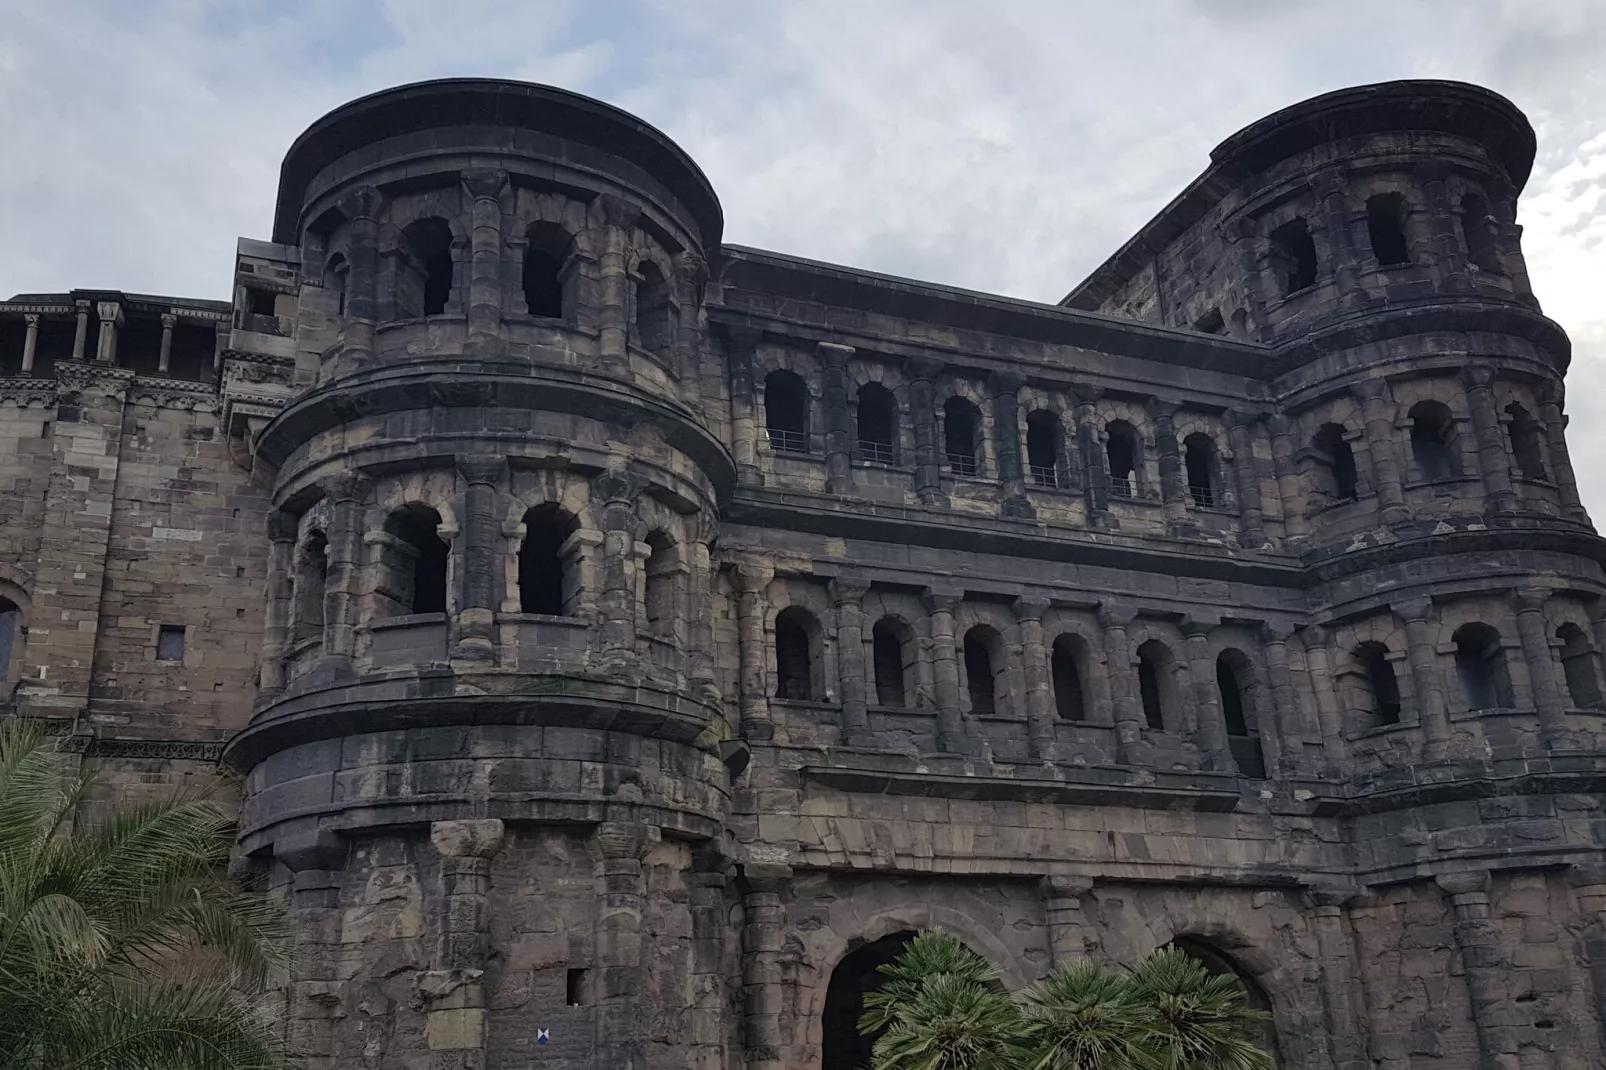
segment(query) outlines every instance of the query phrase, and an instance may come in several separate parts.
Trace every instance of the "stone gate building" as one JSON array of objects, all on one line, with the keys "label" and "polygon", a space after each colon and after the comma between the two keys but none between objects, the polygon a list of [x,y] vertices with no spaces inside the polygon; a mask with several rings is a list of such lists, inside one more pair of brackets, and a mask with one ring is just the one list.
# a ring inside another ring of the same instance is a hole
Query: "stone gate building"
[{"label": "stone gate building", "polygon": [[1013,988],[1078,955],[1122,965],[1173,942],[1240,980],[1271,1013],[1283,1066],[1338,1069],[1601,1067],[1606,980],[1604,547],[1580,503],[1563,429],[1568,340],[1531,294],[1513,211],[1536,150],[1530,125],[1504,98],[1455,82],[1398,82],[1331,93],[1270,116],[1221,143],[1203,174],[1058,306],[996,297],[723,244],[720,203],[696,164],[663,134],[608,105],[539,85],[465,79],[412,85],[356,101],[314,123],[285,159],[271,241],[240,241],[230,304],[103,291],[22,295],[0,306],[0,650],[14,709],[46,719],[125,796],[226,766],[242,773],[241,864],[285,899],[299,938],[282,1017],[308,1067],[849,1070],[864,1054],[850,1027],[860,993],[912,929],[940,925],[995,962]]}]

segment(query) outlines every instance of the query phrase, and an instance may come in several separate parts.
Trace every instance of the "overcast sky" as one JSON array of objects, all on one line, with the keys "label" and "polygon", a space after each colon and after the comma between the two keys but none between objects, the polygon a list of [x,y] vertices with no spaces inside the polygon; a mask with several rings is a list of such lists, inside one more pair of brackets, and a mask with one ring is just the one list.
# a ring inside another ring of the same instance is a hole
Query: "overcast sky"
[{"label": "overcast sky", "polygon": [[235,236],[268,237],[279,161],[292,139],[318,115],[356,96],[402,82],[442,76],[502,76],[546,82],[599,97],[642,116],[675,138],[705,169],[724,203],[728,241],[1037,300],[1056,301],[1206,166],[1209,148],[1243,125],[1276,109],[1336,87],[1404,77],[1459,78],[1492,87],[1524,108],[1539,134],[1539,160],[1518,208],[1530,272],[1546,312],[1566,327],[1576,345],[1569,400],[1572,450],[1587,502],[1606,523],[1606,18],[1606,0],[1097,0],[574,0],[53,0],[0,0],[0,295],[93,286],[226,299]]}]

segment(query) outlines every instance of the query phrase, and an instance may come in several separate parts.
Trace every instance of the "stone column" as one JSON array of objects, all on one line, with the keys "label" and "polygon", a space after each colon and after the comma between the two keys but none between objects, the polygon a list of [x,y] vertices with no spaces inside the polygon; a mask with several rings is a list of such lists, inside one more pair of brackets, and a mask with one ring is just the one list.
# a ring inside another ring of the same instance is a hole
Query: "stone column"
[{"label": "stone column", "polygon": [[1440,269],[1443,288],[1454,293],[1470,290],[1463,245],[1457,230],[1446,182],[1452,171],[1452,165],[1447,160],[1428,160],[1417,164],[1413,174],[1426,204],[1426,215],[1433,261]]},{"label": "stone column", "polygon": [[742,737],[750,741],[768,741],[774,739],[774,727],[768,702],[767,647],[765,637],[766,593],[774,574],[772,563],[752,558],[744,558],[736,563],[731,572],[733,584],[738,593],[739,685],[740,730]]},{"label": "stone column", "polygon": [[1293,628],[1287,624],[1266,622],[1261,627],[1269,685],[1271,712],[1276,721],[1281,754],[1286,760],[1281,769],[1283,775],[1309,775],[1318,763],[1312,759],[1321,746],[1321,731],[1319,726],[1306,724],[1298,703],[1286,645],[1293,634]]},{"label": "stone column", "polygon": [[325,623],[324,659],[349,664],[355,651],[356,608],[364,531],[365,502],[371,490],[371,482],[359,473],[349,472],[331,478],[324,486],[325,492],[334,502],[326,549],[327,571],[324,617]]},{"label": "stone column", "polygon": [[866,665],[863,629],[862,600],[869,588],[869,583],[860,577],[838,577],[830,581],[829,589],[837,610],[838,667],[840,676],[844,723],[842,738],[846,746],[867,746],[873,743],[867,710],[870,686]]},{"label": "stone column", "polygon": [[1226,414],[1229,431],[1229,440],[1233,454],[1232,461],[1236,482],[1240,515],[1239,543],[1244,549],[1255,549],[1266,545],[1259,473],[1255,463],[1253,437],[1254,426],[1265,416],[1260,413],[1251,413],[1234,410]]},{"label": "stone column", "polygon": [[371,361],[373,356],[375,327],[378,314],[378,282],[380,259],[378,244],[378,217],[383,207],[383,196],[373,187],[356,189],[342,204],[351,220],[349,225],[347,299],[345,323],[341,335],[347,355],[358,368]]},{"label": "stone column", "polygon": [[1236,771],[1236,766],[1229,745],[1217,683],[1215,660],[1211,657],[1208,636],[1219,623],[1219,618],[1195,616],[1184,619],[1179,628],[1186,639],[1187,656],[1197,718],[1196,738],[1212,769],[1219,771]]},{"label": "stone column", "polygon": [[125,317],[121,303],[113,301],[97,302],[97,311],[101,323],[95,360],[100,363],[115,365],[117,362],[119,329]]},{"label": "stone column", "polygon": [[713,572],[709,544],[717,536],[717,519],[705,515],[700,517],[696,536],[689,546],[690,562],[686,595],[688,605],[690,646],[686,653],[689,678],[697,691],[720,705],[715,665],[716,645],[714,634],[711,583]]},{"label": "stone column", "polygon": [[931,632],[933,673],[937,707],[937,742],[940,751],[962,753],[967,749],[960,700],[958,661],[955,634],[954,610],[962,599],[960,592],[930,588],[923,595]]},{"label": "stone column", "polygon": [[1305,505],[1306,495],[1295,458],[1298,448],[1296,437],[1298,426],[1291,418],[1281,414],[1274,414],[1267,419],[1272,438],[1272,453],[1283,517],[1285,537],[1290,540],[1301,540],[1309,537],[1310,528]]},{"label": "stone column", "polygon": [[1340,301],[1347,307],[1354,307],[1363,296],[1356,269],[1359,259],[1351,227],[1357,215],[1349,193],[1349,177],[1343,165],[1333,165],[1312,176],[1311,187],[1321,206],[1321,232],[1327,244],[1327,261],[1331,266]]},{"label": "stone column", "polygon": [[1309,890],[1311,926],[1317,939],[1322,975],[1321,988],[1333,1070],[1373,1070],[1368,1048],[1368,1037],[1362,1026],[1362,1017],[1354,997],[1360,987],[1354,960],[1354,948],[1344,906],[1353,893],[1350,889],[1316,887]]},{"label": "stone column", "polygon": [[1561,383],[1547,380],[1536,388],[1538,416],[1544,427],[1550,470],[1557,487],[1564,514],[1568,519],[1587,525],[1590,521],[1587,511],[1581,501],[1565,435],[1567,419],[1562,413],[1563,388]]},{"label": "stone column", "polygon": [[1175,430],[1174,418],[1179,406],[1174,402],[1151,398],[1147,406],[1155,427],[1155,440],[1164,516],[1169,532],[1174,535],[1197,535],[1197,528],[1190,518],[1188,493],[1179,446]]},{"label": "stone column", "polygon": [[676,290],[679,298],[675,346],[675,366],[684,398],[698,410],[702,410],[702,327],[701,320],[704,295],[709,273],[706,259],[692,250],[682,250],[673,257]]},{"label": "stone column", "polygon": [[789,891],[793,873],[790,866],[773,863],[754,863],[743,867],[748,889],[744,897],[745,919],[742,944],[743,978],[745,993],[745,1059],[748,1070],[781,1070],[783,1063],[781,1020],[786,988],[782,961],[786,924],[784,897]]},{"label": "stone column", "polygon": [[295,548],[300,519],[293,514],[276,509],[269,513],[267,522],[270,548],[267,582],[267,603],[257,701],[262,704],[281,693],[285,685],[285,671],[283,660],[287,651],[293,615]]},{"label": "stone column", "polygon": [[934,379],[946,367],[942,362],[927,358],[913,358],[905,362],[905,371],[910,377],[910,406],[913,423],[915,464],[915,488],[920,503],[929,508],[947,508],[948,500],[941,487],[941,462],[937,430]]},{"label": "stone column", "polygon": [[1059,968],[1087,959],[1087,951],[1084,917],[1080,898],[1089,893],[1094,885],[1093,879],[1081,876],[1052,875],[1043,878],[1039,885],[1043,897],[1053,966]]},{"label": "stone column", "polygon": [[1490,873],[1478,871],[1436,875],[1435,882],[1450,899],[1454,910],[1453,936],[1462,961],[1472,1017],[1481,1056],[1479,1066],[1491,1070],[1518,1065],[1518,1032],[1503,1025],[1513,1017],[1507,997],[1507,979],[1511,976],[1513,965],[1500,948],[1500,926],[1491,916],[1489,893]]},{"label": "stone column", "polygon": [[177,315],[170,313],[165,313],[160,316],[162,331],[159,354],[157,374],[167,375],[170,370],[171,349],[174,329],[177,321]]},{"label": "stone column", "polygon": [[688,1070],[725,1070],[726,1029],[729,1003],[726,997],[724,966],[728,907],[726,898],[728,859],[716,849],[705,846],[693,851],[693,869],[688,875],[691,928],[689,1014],[687,1019],[690,1047]]},{"label": "stone column", "polygon": [[1429,760],[1444,759],[1449,739],[1449,728],[1442,679],[1437,662],[1437,644],[1433,641],[1428,621],[1432,610],[1431,599],[1422,598],[1391,605],[1391,609],[1406,622],[1407,649],[1424,743],[1424,757]]},{"label": "stone column", "polygon": [[1006,517],[1033,518],[1035,512],[1027,496],[1024,476],[1018,394],[1025,383],[1024,377],[1012,372],[996,372],[989,378],[993,401],[995,439],[1001,485],[1001,514]]},{"label": "stone column", "polygon": [[853,475],[851,463],[853,447],[852,415],[849,407],[848,362],[855,353],[854,347],[822,342],[817,344],[816,351],[822,370],[823,391],[822,402],[825,434],[826,490],[830,494],[849,495],[853,491]]},{"label": "stone column", "polygon": [[1478,452],[1480,470],[1489,506],[1497,513],[1509,513],[1515,511],[1516,499],[1511,478],[1510,461],[1492,391],[1495,374],[1493,367],[1479,365],[1463,368],[1462,381],[1466,390]]},{"label": "stone column", "polygon": [[1410,513],[1404,502],[1399,449],[1399,435],[1395,423],[1396,407],[1386,381],[1380,378],[1363,380],[1352,387],[1352,392],[1361,404],[1371,464],[1372,485],[1378,497],[1380,518],[1385,525],[1393,525],[1409,520]]},{"label": "stone column", "polygon": [[1015,599],[1013,606],[1020,631],[1027,714],[1033,757],[1046,765],[1057,760],[1056,704],[1052,691],[1051,671],[1045,646],[1042,618],[1049,606],[1048,600],[1023,597]]},{"label": "stone column", "polygon": [[40,315],[36,313],[29,313],[24,316],[26,327],[24,346],[22,357],[21,370],[22,375],[31,375],[34,367],[37,345]]},{"label": "stone column", "polygon": [[599,329],[598,350],[604,368],[616,370],[628,365],[629,312],[631,303],[631,284],[627,254],[630,232],[640,218],[640,208],[623,198],[605,193],[594,202],[600,209],[602,221],[598,267],[599,284],[597,319]]},{"label": "stone column", "polygon": [[1543,588],[1524,588],[1514,591],[1519,638],[1532,689],[1542,737],[1547,748],[1554,749],[1565,746],[1567,737],[1566,702],[1556,677],[1556,662],[1543,608],[1553,592]]},{"label": "stone column", "polygon": [[496,819],[435,821],[430,826],[430,841],[441,858],[444,914],[437,943],[434,970],[422,973],[417,980],[418,995],[425,1010],[426,1042],[432,1054],[430,1066],[442,1070],[483,1070],[486,1046],[484,973],[489,963],[490,950],[488,946],[491,860],[504,842],[503,821]]},{"label": "stone column", "polygon": [[1329,767],[1342,765],[1347,753],[1343,720],[1331,667],[1329,629],[1321,626],[1303,628],[1299,633],[1314,696],[1320,734]]},{"label": "stone column", "polygon": [[275,846],[275,861],[284,865],[291,875],[288,906],[294,947],[290,962],[287,1019],[284,1025],[289,1050],[307,1070],[334,1070],[341,1064],[335,1053],[335,1025],[341,1013],[342,981],[340,967],[342,912],[340,903],[342,870],[346,854],[346,842],[334,833],[323,832],[282,839]]},{"label": "stone column", "polygon": [[645,1067],[645,1024],[642,919],[644,881],[642,860],[651,839],[644,825],[609,822],[597,826],[598,857],[596,864],[598,903],[596,950],[594,1065],[622,1070],[640,1070]]},{"label": "stone column", "polygon": [[506,479],[507,463],[501,455],[458,455],[456,462],[458,473],[465,485],[462,553],[460,557],[460,595],[456,618],[456,641],[452,653],[453,660],[486,661],[494,659],[495,582],[504,539],[501,535],[497,504],[497,487]]},{"label": "stone column", "polygon": [[71,359],[75,361],[84,361],[85,354],[91,302],[84,300],[76,300],[75,305],[75,334]]},{"label": "stone column", "polygon": [[1606,865],[1597,860],[1584,863],[1576,863],[1569,868],[1568,881],[1573,886],[1584,928],[1580,941],[1590,978],[1595,1016],[1599,1022],[1606,1023]]},{"label": "stone column", "polygon": [[1136,676],[1133,665],[1133,654],[1126,630],[1135,617],[1135,612],[1127,605],[1115,602],[1100,603],[1098,613],[1104,636],[1109,680],[1118,745],[1118,760],[1124,764],[1136,764],[1140,761],[1145,720],[1136,688]]},{"label": "stone column", "polygon": [[730,383],[732,423],[732,451],[737,467],[738,483],[756,486],[763,484],[763,476],[757,461],[757,436],[756,397],[753,364],[755,350],[762,337],[762,330],[728,325],[721,328],[726,341],[727,364]]},{"label": "stone column", "polygon": [[502,316],[502,209],[500,197],[508,182],[507,172],[493,169],[478,169],[463,172],[463,187],[472,199],[469,274],[467,293],[467,334],[469,338],[499,334]]},{"label": "stone column", "polygon": [[631,672],[636,666],[636,623],[638,594],[636,549],[638,521],[635,503],[642,488],[641,478],[625,471],[612,469],[590,481],[593,499],[602,501],[601,522],[603,541],[600,556],[600,589],[597,604],[600,622],[600,647],[605,665],[613,672]]},{"label": "stone column", "polygon": [[1108,507],[1109,481],[1104,450],[1100,441],[1096,404],[1103,394],[1102,389],[1081,384],[1074,384],[1070,389],[1076,400],[1074,412],[1077,448],[1083,470],[1083,481],[1088,525],[1096,530],[1108,527]]}]

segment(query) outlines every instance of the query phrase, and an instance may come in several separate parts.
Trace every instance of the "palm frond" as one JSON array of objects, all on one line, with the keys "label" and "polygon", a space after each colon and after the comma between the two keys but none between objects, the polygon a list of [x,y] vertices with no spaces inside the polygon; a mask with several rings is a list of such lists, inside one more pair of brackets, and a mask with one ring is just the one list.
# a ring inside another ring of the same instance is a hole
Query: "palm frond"
[{"label": "palm frond", "polygon": [[878,1070],[1013,1070],[1020,1065],[1023,1052],[1018,1041],[1019,1008],[1006,994],[972,979],[949,973],[926,977],[916,998],[900,1006],[889,1027],[874,1043],[873,1066]]},{"label": "palm frond", "polygon": [[60,1022],[57,1032],[44,1040],[44,1065],[65,1070],[276,1070],[284,1065],[272,1024],[261,1010],[226,985],[204,984],[115,990],[94,1004],[81,1004]]}]

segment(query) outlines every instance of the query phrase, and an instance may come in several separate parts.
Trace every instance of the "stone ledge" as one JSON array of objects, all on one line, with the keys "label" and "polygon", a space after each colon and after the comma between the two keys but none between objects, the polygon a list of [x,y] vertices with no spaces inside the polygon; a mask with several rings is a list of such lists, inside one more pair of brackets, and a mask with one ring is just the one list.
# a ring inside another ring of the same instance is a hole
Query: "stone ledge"
[{"label": "stone ledge", "polygon": [[1234,775],[1204,773],[1156,773],[1152,784],[1138,784],[1126,770],[1077,770],[1080,780],[937,775],[837,767],[805,766],[798,770],[804,779],[846,791],[861,793],[939,797],[981,801],[1000,800],[1128,806],[1145,809],[1179,809],[1227,813],[1237,808],[1241,800]]}]

